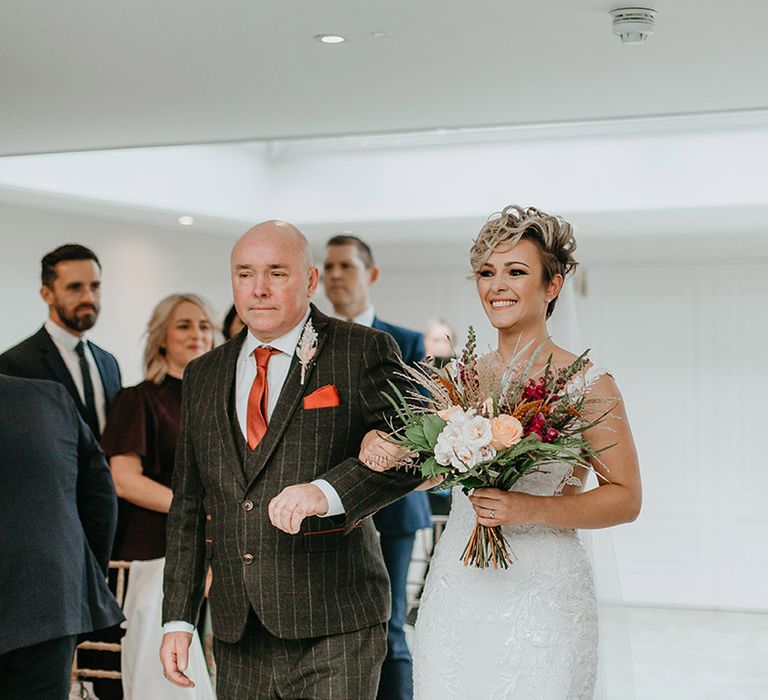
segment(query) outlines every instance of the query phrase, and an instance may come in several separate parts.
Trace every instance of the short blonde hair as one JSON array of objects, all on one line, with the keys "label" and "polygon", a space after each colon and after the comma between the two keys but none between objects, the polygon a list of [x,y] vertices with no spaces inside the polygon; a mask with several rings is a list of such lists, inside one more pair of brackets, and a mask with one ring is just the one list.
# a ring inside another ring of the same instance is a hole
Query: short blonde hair
[{"label": "short blonde hair", "polygon": [[213,346],[217,345],[220,340],[220,331],[214,320],[214,316],[209,305],[200,296],[189,293],[170,294],[160,301],[155,307],[148,323],[146,332],[147,340],[143,356],[144,372],[145,380],[151,381],[156,384],[162,383],[168,372],[168,366],[163,346],[165,342],[171,318],[178,305],[184,302],[189,302],[199,307],[203,312],[214,331]]},{"label": "short blonde hair", "polygon": [[[546,287],[558,273],[564,278],[575,270],[578,263],[572,255],[577,247],[571,224],[561,217],[547,214],[533,207],[524,208],[517,205],[508,205],[500,212],[491,215],[477,236],[470,251],[470,259],[473,273],[477,275],[496,247],[503,243],[513,247],[522,239],[528,239],[535,243],[539,249],[543,270],[543,283]],[[557,298],[548,303],[547,319],[554,310]]]}]

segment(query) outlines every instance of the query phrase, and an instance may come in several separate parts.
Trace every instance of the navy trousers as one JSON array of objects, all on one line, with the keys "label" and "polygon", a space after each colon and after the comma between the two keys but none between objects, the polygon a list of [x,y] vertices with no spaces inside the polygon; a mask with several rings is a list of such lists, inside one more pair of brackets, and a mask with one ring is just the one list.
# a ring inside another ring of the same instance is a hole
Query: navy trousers
[{"label": "navy trousers", "polygon": [[5,700],[66,700],[69,694],[71,668],[77,636],[65,636],[26,647],[13,650],[0,654],[0,696]]},{"label": "navy trousers", "polygon": [[392,601],[392,614],[388,624],[387,639],[387,655],[383,664],[377,696],[378,700],[413,700],[413,668],[412,659],[406,643],[404,629],[407,604],[407,575],[415,539],[415,533],[396,536],[381,535],[380,541],[385,562],[390,578]]}]

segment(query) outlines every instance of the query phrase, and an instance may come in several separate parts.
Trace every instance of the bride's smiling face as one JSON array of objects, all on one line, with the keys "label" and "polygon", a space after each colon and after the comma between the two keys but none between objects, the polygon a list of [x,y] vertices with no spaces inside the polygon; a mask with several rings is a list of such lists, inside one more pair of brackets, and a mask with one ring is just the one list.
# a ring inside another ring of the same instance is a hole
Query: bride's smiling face
[{"label": "bride's smiling face", "polygon": [[548,302],[559,292],[563,279],[559,274],[546,286],[543,280],[543,267],[538,245],[529,239],[522,239],[512,247],[505,243],[499,244],[476,273],[477,289],[486,314],[494,327],[500,330],[513,328],[519,331],[545,321]]}]

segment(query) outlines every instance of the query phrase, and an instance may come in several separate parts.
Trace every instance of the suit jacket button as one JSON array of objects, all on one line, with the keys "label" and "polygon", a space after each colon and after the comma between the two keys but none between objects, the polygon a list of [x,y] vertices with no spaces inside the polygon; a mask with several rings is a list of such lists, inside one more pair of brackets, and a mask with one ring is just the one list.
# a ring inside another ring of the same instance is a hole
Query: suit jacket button
[{"label": "suit jacket button", "polygon": [[242,559],[244,564],[248,565],[252,564],[254,560],[254,556],[251,553],[247,553],[243,555]]},{"label": "suit jacket button", "polygon": [[246,500],[242,503],[242,507],[244,511],[249,512],[253,510],[254,506],[254,502],[250,500]]}]

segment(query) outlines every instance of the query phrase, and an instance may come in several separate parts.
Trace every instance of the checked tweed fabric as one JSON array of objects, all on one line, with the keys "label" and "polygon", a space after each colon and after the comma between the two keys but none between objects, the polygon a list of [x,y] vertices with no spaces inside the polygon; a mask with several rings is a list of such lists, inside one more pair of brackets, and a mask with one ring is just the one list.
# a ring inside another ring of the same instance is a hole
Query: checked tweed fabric
[{"label": "checked tweed fabric", "polygon": [[[391,393],[390,380],[404,393],[411,388],[400,374],[399,354],[393,339],[383,332],[329,318],[312,306],[311,319],[318,336],[317,352],[301,386],[299,362],[295,356],[264,437],[254,451],[249,450],[233,416],[232,395],[237,356],[245,333],[192,362],[184,372],[182,422],[173,481],[174,496],[168,520],[163,619],[195,622],[202,599],[206,566],[211,565],[214,580],[209,595],[215,637],[232,644],[241,638],[251,608],[271,635],[284,639],[304,639],[350,632],[386,622],[390,613],[389,584],[371,514],[414,488],[420,479],[402,472],[373,473],[356,459],[362,437],[370,428],[386,429],[393,410],[381,392]],[[338,492],[347,513],[336,518],[306,518],[298,535],[287,535],[270,525],[267,510],[268,502],[286,486],[324,477]],[[303,409],[302,398],[328,383],[337,386],[341,405],[314,409]]]}]

